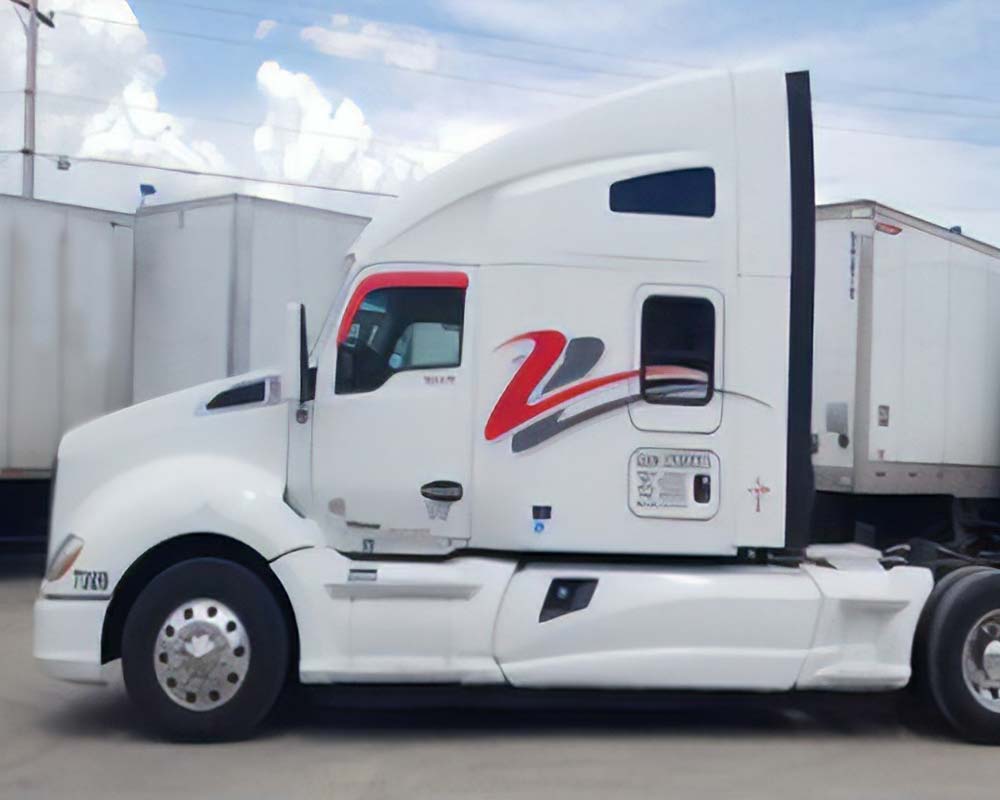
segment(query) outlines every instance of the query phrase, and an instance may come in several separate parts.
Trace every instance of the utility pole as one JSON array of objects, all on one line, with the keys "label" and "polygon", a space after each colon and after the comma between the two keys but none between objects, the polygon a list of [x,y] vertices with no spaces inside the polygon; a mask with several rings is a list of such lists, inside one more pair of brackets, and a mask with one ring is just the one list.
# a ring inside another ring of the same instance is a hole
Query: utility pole
[{"label": "utility pole", "polygon": [[38,0],[10,0],[15,4],[28,10],[29,17],[27,22],[22,21],[26,37],[26,74],[24,96],[24,134],[22,152],[23,173],[22,178],[22,195],[26,198],[34,198],[35,118],[36,117],[38,26],[39,21],[50,27],[54,27],[53,14],[43,15],[38,10]]},{"label": "utility pole", "polygon": [[28,0],[29,18],[26,28],[26,73],[24,107],[24,121],[22,192],[23,197],[30,199],[34,197],[35,122],[37,70],[38,17],[37,0]]}]

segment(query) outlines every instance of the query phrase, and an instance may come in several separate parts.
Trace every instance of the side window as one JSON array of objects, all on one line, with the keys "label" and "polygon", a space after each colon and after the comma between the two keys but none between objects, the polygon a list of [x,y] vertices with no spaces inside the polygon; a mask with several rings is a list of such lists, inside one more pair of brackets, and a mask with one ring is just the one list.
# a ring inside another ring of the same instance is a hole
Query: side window
[{"label": "side window", "polygon": [[683,405],[706,405],[711,399],[713,390],[715,339],[715,308],[708,299],[694,297],[651,296],[644,301],[642,309],[641,350],[641,390],[643,399],[649,403]]},{"label": "side window", "polygon": [[346,338],[337,347],[336,394],[369,392],[379,388],[395,373],[407,370],[420,369],[451,368],[460,366],[465,295],[465,289],[448,287],[397,287],[378,289],[367,294],[354,314]]},{"label": "side window", "polygon": [[715,170],[705,167],[670,171],[641,176],[615,182],[610,187],[610,208],[612,212],[711,218],[715,214]]}]

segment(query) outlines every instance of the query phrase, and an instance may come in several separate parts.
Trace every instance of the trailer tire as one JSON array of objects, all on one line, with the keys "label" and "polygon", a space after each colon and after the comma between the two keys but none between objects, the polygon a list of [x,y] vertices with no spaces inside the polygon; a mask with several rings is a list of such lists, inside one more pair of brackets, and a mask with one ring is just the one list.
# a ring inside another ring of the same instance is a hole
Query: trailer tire
[{"label": "trailer tire", "polygon": [[283,687],[288,669],[289,637],[284,616],[269,587],[254,572],[239,564],[219,558],[199,558],[175,564],[155,577],[138,596],[125,621],[121,646],[123,675],[129,697],[161,733],[178,740],[231,740],[248,737],[273,706]]},{"label": "trailer tire", "polygon": [[[951,581],[930,613],[927,627],[926,654],[927,679],[934,704],[948,723],[962,737],[975,743],[1000,744],[1000,571],[988,569],[967,572]],[[988,685],[995,681],[999,684],[994,697]]]}]

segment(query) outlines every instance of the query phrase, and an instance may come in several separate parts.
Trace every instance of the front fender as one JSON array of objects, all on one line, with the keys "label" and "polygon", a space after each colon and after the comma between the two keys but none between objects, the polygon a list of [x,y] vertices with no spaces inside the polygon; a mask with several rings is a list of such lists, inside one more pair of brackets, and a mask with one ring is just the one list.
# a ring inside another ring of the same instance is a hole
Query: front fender
[{"label": "front fender", "polygon": [[[296,514],[284,501],[284,477],[231,457],[200,453],[160,458],[129,469],[99,486],[65,518],[64,531],[80,537],[85,544],[71,571],[58,581],[43,582],[43,595],[76,596],[110,595],[127,569],[148,550],[166,540],[188,533],[219,533],[248,545],[268,561],[292,549],[323,544],[323,534],[315,523]],[[99,582],[99,588],[75,586],[74,571],[106,572],[108,580]]]}]

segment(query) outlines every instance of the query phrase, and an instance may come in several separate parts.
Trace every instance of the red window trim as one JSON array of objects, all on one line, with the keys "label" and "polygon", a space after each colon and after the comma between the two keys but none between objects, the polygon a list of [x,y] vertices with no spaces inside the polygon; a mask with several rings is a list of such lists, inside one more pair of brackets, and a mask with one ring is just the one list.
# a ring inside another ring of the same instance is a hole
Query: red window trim
[{"label": "red window trim", "polygon": [[379,272],[365,278],[358,284],[347,305],[338,330],[337,343],[342,345],[346,340],[355,316],[366,296],[373,291],[385,288],[435,288],[439,287],[467,289],[469,280],[467,273],[455,271],[440,272],[422,271]]}]

